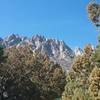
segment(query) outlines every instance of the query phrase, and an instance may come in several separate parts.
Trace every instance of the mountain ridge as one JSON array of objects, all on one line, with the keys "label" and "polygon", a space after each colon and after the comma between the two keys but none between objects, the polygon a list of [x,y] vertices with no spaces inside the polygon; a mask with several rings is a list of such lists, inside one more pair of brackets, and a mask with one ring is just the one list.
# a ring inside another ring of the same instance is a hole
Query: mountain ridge
[{"label": "mountain ridge", "polygon": [[0,38],[0,44],[1,44],[6,48],[8,48],[15,45],[17,46],[30,45],[32,46],[32,50],[35,52],[37,51],[43,53],[47,53],[50,59],[56,63],[60,64],[64,70],[69,70],[74,56],[75,56],[75,52],[67,45],[66,44],[64,41],[62,41],[55,39],[48,39],[43,36],[36,34],[38,35],[34,35],[30,38],[23,36],[21,36],[17,34],[12,34],[10,35],[5,38],[4,39]]}]

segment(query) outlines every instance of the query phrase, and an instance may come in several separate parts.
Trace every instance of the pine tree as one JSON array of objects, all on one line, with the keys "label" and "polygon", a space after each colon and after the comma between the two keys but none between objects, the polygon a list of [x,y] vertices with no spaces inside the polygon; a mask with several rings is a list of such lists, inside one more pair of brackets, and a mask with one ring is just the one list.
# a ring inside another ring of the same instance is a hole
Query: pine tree
[{"label": "pine tree", "polygon": [[89,91],[90,95],[95,99],[93,100],[99,100],[100,98],[100,68],[99,68],[96,66],[92,71],[89,78],[90,85],[89,86]]},{"label": "pine tree", "polygon": [[97,28],[98,27],[100,26],[100,4],[95,2],[90,2],[88,5],[88,14],[89,18]]},{"label": "pine tree", "polygon": [[[65,74],[62,69],[60,65],[55,63],[51,61],[50,60],[47,56],[47,55],[38,54],[33,54],[32,50],[27,46],[23,47],[19,47],[13,46],[13,47],[5,49],[5,55],[7,55],[7,59],[5,63],[2,64],[2,66],[0,66],[0,77],[3,76],[7,80],[6,82],[4,81],[5,84],[3,84],[3,87],[7,87],[4,89],[7,91],[9,100],[34,100],[54,100],[55,98],[59,98],[64,90],[65,82]],[[0,78],[0,82],[3,82]],[[15,97],[16,95],[16,99],[14,99]],[[7,72],[7,76],[6,74]]]},{"label": "pine tree", "polygon": [[97,65],[98,66],[100,66],[100,34],[98,37],[98,44],[93,55],[93,59]]},{"label": "pine tree", "polygon": [[74,58],[74,62],[73,62],[71,71],[68,73],[66,81],[65,91],[64,91],[62,96],[62,100],[89,100],[88,91],[88,84],[89,86],[88,82],[88,78],[91,72],[94,67],[94,63],[92,62],[92,58],[93,50],[91,45],[90,44],[88,45],[84,48],[84,52],[83,55],[78,56]]},{"label": "pine tree", "polygon": [[1,64],[4,60],[4,53],[3,48],[0,44],[0,62]]},{"label": "pine tree", "polygon": [[[85,91],[81,88],[76,88],[74,91],[74,96],[73,94],[72,100],[87,100],[87,97]],[[89,100],[89,99],[88,98],[88,100]]]},{"label": "pine tree", "polygon": [[93,54],[92,59],[94,62],[96,67],[93,69],[89,77],[89,94],[92,96],[93,100],[100,100],[100,4],[98,3],[92,2],[94,3],[90,3],[88,6],[88,11],[89,19],[92,21],[99,31],[98,41],[99,43],[96,48],[94,53]]},{"label": "pine tree", "polygon": [[[66,81],[65,91],[64,91],[62,96],[62,100],[100,100],[100,35],[98,38],[99,44],[94,51],[92,47],[90,46],[92,45],[87,45],[85,49],[84,50],[84,54],[75,58],[73,62],[71,71],[68,73]],[[88,8],[88,14],[89,18],[98,29],[100,28],[100,4],[93,2],[91,3],[89,3]],[[95,67],[96,66],[98,67]]]}]

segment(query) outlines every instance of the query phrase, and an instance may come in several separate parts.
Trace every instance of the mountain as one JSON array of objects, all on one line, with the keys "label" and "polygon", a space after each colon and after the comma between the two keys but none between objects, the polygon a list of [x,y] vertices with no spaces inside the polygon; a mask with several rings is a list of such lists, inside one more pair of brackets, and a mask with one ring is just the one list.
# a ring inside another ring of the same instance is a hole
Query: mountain
[{"label": "mountain", "polygon": [[73,50],[68,46],[66,45],[64,41],[60,41],[55,39],[47,39],[43,36],[37,35],[32,36],[32,38],[24,37],[14,34],[11,35],[3,39],[0,38],[0,43],[6,48],[8,48],[15,45],[18,46],[31,45],[32,47],[33,52],[37,52],[36,51],[43,53],[46,53],[49,57],[50,59],[56,63],[59,63],[62,67],[64,70],[68,70],[70,68],[72,61],[72,60],[74,56],[75,55]]},{"label": "mountain", "polygon": [[83,54],[83,50],[81,48],[77,47],[76,47],[74,51],[75,52],[75,56],[78,56]]}]

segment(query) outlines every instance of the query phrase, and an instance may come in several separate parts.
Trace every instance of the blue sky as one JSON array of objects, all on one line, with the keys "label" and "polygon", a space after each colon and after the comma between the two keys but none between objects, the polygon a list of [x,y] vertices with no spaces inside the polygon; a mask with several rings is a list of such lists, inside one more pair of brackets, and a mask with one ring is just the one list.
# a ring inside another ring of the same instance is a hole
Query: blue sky
[{"label": "blue sky", "polygon": [[55,38],[60,40],[64,40],[66,43],[68,45],[73,48],[77,46],[82,47],[88,43],[95,45],[97,44],[97,39],[98,33],[96,29],[93,25],[89,20],[87,16],[87,14],[86,7],[89,1],[90,0],[0,0],[0,37],[5,37],[13,33],[22,35],[30,37],[35,34],[38,34],[43,35],[48,38]]}]

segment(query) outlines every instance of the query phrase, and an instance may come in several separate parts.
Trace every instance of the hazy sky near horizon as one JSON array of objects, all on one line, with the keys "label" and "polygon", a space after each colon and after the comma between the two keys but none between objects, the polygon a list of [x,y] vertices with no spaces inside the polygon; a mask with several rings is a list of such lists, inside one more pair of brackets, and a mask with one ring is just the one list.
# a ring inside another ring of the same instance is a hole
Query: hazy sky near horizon
[{"label": "hazy sky near horizon", "polygon": [[98,33],[96,29],[93,25],[88,19],[86,7],[90,0],[0,0],[0,37],[5,37],[13,33],[21,35],[30,37],[35,34],[43,35],[48,38],[54,38],[56,39],[63,40],[67,43],[66,44],[73,48],[77,46],[82,47],[88,43],[95,45],[97,44],[97,39]]}]

